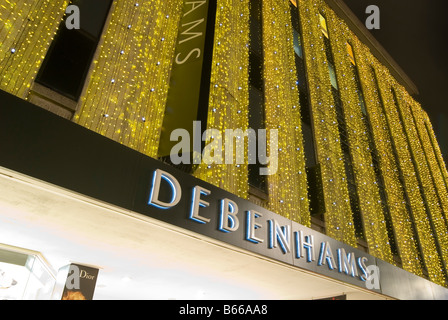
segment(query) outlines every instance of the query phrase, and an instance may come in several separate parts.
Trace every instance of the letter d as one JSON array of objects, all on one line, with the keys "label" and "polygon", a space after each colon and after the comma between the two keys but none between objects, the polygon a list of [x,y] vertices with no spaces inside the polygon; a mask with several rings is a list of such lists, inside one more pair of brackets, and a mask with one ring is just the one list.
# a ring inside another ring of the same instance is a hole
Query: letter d
[{"label": "letter d", "polygon": [[[154,173],[152,186],[151,190],[148,204],[163,209],[168,209],[175,206],[180,200],[181,196],[181,188],[177,179],[170,174],[164,171],[157,169]],[[170,202],[164,202],[159,199],[160,184],[162,179],[164,179],[170,185],[171,189],[172,196]]]}]

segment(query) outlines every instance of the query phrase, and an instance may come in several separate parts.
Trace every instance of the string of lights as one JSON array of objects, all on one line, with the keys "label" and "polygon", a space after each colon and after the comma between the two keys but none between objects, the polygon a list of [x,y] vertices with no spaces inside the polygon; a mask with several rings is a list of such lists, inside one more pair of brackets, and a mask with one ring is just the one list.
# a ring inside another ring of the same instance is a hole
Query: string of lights
[{"label": "string of lights", "polygon": [[346,182],[342,151],[339,141],[339,134],[336,116],[335,103],[332,95],[327,64],[319,16],[322,6],[320,1],[298,1],[302,25],[305,58],[306,62],[312,110],[318,159],[321,166],[321,172],[326,210],[325,215],[326,231],[327,235],[351,245],[357,246],[357,241],[355,235],[348,191]]},{"label": "string of lights", "polygon": [[[325,210],[324,217],[326,235],[356,247],[357,239],[339,126],[335,98],[332,93],[332,77],[326,52],[326,43],[330,42],[339,97],[342,102],[352,166],[356,183],[363,230],[369,253],[395,265],[389,235],[394,236],[401,266],[408,271],[421,276],[426,274],[435,283],[445,285],[448,259],[448,172],[428,116],[422,108],[349,28],[322,0],[297,0],[299,11],[317,158],[321,171]],[[115,0],[113,4],[73,120],[79,124],[151,157],[157,157],[159,143],[181,15],[183,1],[141,1]],[[288,0],[262,0],[264,109],[268,142],[270,130],[278,130],[278,171],[268,177],[268,209],[307,226],[311,226],[310,205],[302,129],[293,40],[293,30]],[[249,94],[250,0],[218,0],[217,5],[211,74],[207,129],[214,129],[207,138],[206,144],[215,143],[215,134],[225,137],[226,129],[241,129],[243,133],[249,126]],[[63,18],[68,1],[35,0],[31,1],[4,1],[0,6],[0,88],[26,100],[41,64]],[[246,138],[244,150],[244,163],[216,164],[200,163],[193,175],[243,198],[249,198],[248,165],[249,157]],[[369,135],[373,137],[379,165],[374,167]],[[387,204],[382,201],[377,172],[381,174]],[[355,77],[357,71],[363,98],[361,102]],[[385,206],[390,216],[390,225],[386,225]],[[239,155],[234,147],[233,160]]]},{"label": "string of lights", "polygon": [[404,187],[409,198],[413,220],[416,230],[417,235],[421,248],[424,262],[430,278],[437,283],[444,283],[443,275],[435,242],[433,237],[429,219],[425,208],[424,201],[421,194],[406,137],[399,115],[391,89],[394,84],[394,81],[388,70],[383,66],[377,66],[378,77],[383,80],[378,82],[381,96],[385,105],[385,114],[388,125],[391,131],[393,141],[396,147],[396,151],[400,167],[403,173]]},{"label": "string of lights", "polygon": [[416,241],[413,234],[409,210],[407,208],[405,196],[398,172],[397,164],[394,157],[394,151],[391,142],[392,137],[389,132],[387,122],[381,106],[382,102],[377,86],[377,80],[372,68],[376,67],[378,63],[368,49],[356,38],[352,38],[363,90],[365,98],[366,107],[371,125],[375,142],[379,155],[379,163],[383,178],[388,201],[388,206],[390,211],[399,253],[402,263],[404,269],[419,275],[423,275],[422,267],[419,260],[419,256]]},{"label": "string of lights", "polygon": [[105,32],[101,40],[97,56],[94,61],[92,70],[78,110],[74,118],[75,122],[103,135],[152,157],[157,157],[157,151],[169,84],[169,74],[171,69],[181,10],[181,1],[143,1],[139,3],[125,0],[118,0],[113,3],[111,16]]},{"label": "string of lights", "polygon": [[366,239],[371,253],[380,258],[391,263],[393,262],[382,205],[373,165],[371,153],[369,147],[369,140],[367,130],[364,123],[361,102],[358,95],[354,73],[347,48],[348,42],[352,42],[350,31],[343,21],[337,17],[335,13],[324,6],[323,11],[327,18],[331,44],[333,49],[338,86],[344,106],[344,116],[347,127],[350,150],[360,202],[360,209],[363,219],[363,227]]},{"label": "string of lights", "polygon": [[307,196],[307,184],[305,168],[305,158],[303,150],[303,141],[301,129],[299,97],[297,86],[297,74],[294,57],[293,34],[289,1],[263,1],[262,13],[263,21],[264,74],[265,100],[265,125],[267,130],[278,130],[278,164],[279,170],[274,174],[268,176],[269,209],[305,225],[310,225],[309,206]]},{"label": "string of lights", "polygon": [[[248,128],[249,83],[248,79],[249,57],[249,0],[218,0],[217,6],[213,52],[207,127],[209,134],[206,140],[206,144],[213,144],[214,137],[211,130],[217,130],[220,137],[225,137],[225,129],[240,129],[243,134]],[[220,164],[216,163],[209,164],[201,163],[194,173],[196,177],[222,188],[243,198],[248,198],[249,193],[248,178],[248,143],[244,136],[238,135],[240,139],[245,139],[244,146],[244,163],[238,163],[236,144],[232,152],[233,161],[229,164],[224,161]],[[225,156],[224,144],[221,144],[221,154]]]},{"label": "string of lights", "polygon": [[56,0],[38,0],[28,1],[21,0],[17,1],[3,1],[0,7],[0,89],[15,95],[24,99],[28,98],[28,93],[48,49],[57,31],[59,25],[63,18],[68,1]]}]

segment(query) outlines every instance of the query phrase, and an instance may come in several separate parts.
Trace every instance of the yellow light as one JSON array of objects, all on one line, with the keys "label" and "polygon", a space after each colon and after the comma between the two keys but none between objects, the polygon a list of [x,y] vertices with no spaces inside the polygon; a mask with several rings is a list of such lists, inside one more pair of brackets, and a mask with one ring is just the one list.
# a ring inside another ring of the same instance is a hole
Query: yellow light
[{"label": "yellow light", "polygon": [[119,0],[113,2],[111,15],[99,47],[98,55],[92,69],[86,89],[81,99],[81,104],[74,118],[75,122],[149,156],[156,157],[167,96],[169,78],[173,57],[182,5],[182,1],[162,1],[158,0],[144,1],[137,6],[131,1]]},{"label": "yellow light", "polygon": [[30,1],[20,0],[13,2],[7,2],[0,7],[0,89],[1,89],[24,99],[28,97],[30,86],[36,76],[42,61],[41,57],[45,55],[64,15],[65,9],[69,1],[57,0],[36,0]]}]

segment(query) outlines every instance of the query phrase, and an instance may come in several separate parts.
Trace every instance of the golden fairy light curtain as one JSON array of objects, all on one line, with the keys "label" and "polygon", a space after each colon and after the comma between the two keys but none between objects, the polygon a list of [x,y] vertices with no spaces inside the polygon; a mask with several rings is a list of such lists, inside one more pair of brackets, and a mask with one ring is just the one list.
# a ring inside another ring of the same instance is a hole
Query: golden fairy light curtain
[{"label": "golden fairy light curtain", "polygon": [[[442,200],[435,184],[434,183],[433,171],[430,170],[430,164],[424,150],[421,136],[418,131],[418,127],[410,108],[416,103],[403,88],[397,84],[393,84],[397,97],[397,106],[399,118],[402,124],[406,141],[410,147],[410,152],[413,157],[413,166],[415,171],[415,175],[419,183],[418,188],[421,194],[422,199],[419,205],[426,210],[426,214],[421,216],[418,225],[425,224],[421,229],[422,234],[431,235],[429,240],[424,241],[425,246],[424,250],[428,253],[426,259],[430,267],[430,277],[435,282],[444,283],[444,276],[442,266],[446,265],[448,250],[447,225],[444,216],[444,210],[446,213],[446,199]],[[419,113],[416,107],[414,112]],[[439,248],[437,251],[437,244]]]},{"label": "golden fairy light curtain", "polygon": [[[418,275],[423,275],[425,268],[432,282],[444,284],[446,275],[443,268],[446,264],[447,236],[446,216],[447,208],[446,168],[432,132],[420,107],[390,74],[388,70],[375,59],[369,50],[327,6],[323,1],[303,1],[299,2],[309,83],[318,157],[321,165],[326,207],[325,219],[328,235],[356,246],[350,207],[346,205],[349,200],[345,182],[346,177],[343,169],[341,151],[338,147],[338,132],[328,76],[328,68],[320,28],[319,12],[326,16],[329,36],[335,61],[336,74],[347,126],[350,147],[360,203],[364,230],[370,253],[382,259],[394,263],[387,234],[384,214],[372,163],[367,137],[353,77],[350,71],[350,58],[345,47],[348,41],[353,47],[367,111],[379,157],[379,161],[396,241],[403,268]],[[392,90],[396,92],[395,99]]]},{"label": "golden fairy light curtain", "polygon": [[[423,138],[422,132],[417,131],[419,125],[416,119],[420,118],[423,112],[402,86],[399,85],[386,68],[379,63],[362,44],[357,43],[355,49],[360,61],[359,69],[363,81],[363,89],[366,96],[366,103],[375,137],[375,142],[380,154],[380,164],[385,182],[386,190],[400,256],[403,268],[421,276],[425,267],[430,278],[434,283],[445,284],[445,275],[442,267],[446,264],[447,230],[445,219],[446,208],[438,193],[442,194],[447,191],[445,187],[437,187],[432,177],[437,171],[430,170],[428,159],[434,154],[433,150],[429,151],[430,145]],[[419,257],[416,240],[420,244],[422,256]],[[377,76],[377,82],[372,73],[372,67]],[[411,107],[418,116],[414,118]],[[424,149],[428,150],[428,156],[424,154]],[[403,173],[401,179],[399,175],[399,169]],[[407,196],[410,207],[406,206]],[[378,82],[379,90],[374,88]],[[415,232],[411,229],[414,222]],[[392,89],[397,93],[395,98]],[[392,156],[396,151],[396,159]],[[381,102],[385,108],[380,107]]]},{"label": "golden fairy light curtain", "polygon": [[362,86],[366,107],[370,120],[376,147],[378,152],[380,169],[382,174],[390,212],[399,253],[402,263],[403,268],[418,275],[422,275],[422,268],[420,264],[416,240],[413,234],[410,215],[406,205],[405,195],[403,189],[400,179],[391,143],[392,139],[387,128],[389,125],[381,107],[382,101],[377,88],[377,82],[374,74],[372,68],[377,65],[373,57],[367,48],[355,38],[352,39]]},{"label": "golden fairy light curtain", "polygon": [[370,150],[368,133],[364,121],[353,72],[350,59],[347,49],[347,41],[351,41],[351,32],[342,20],[337,17],[335,13],[324,6],[322,12],[326,15],[327,19],[328,29],[333,50],[336,71],[339,89],[344,106],[344,114],[352,159],[352,166],[354,170],[358,193],[360,210],[363,218],[363,226],[365,235],[371,254],[389,262],[393,261],[392,255],[386,228],[386,224],[382,205]]},{"label": "golden fairy light curtain", "polygon": [[418,239],[422,249],[424,263],[428,271],[430,278],[435,282],[444,281],[435,241],[431,229],[429,220],[426,211],[420,188],[417,179],[417,173],[412,162],[410,146],[408,144],[398,111],[391,90],[393,81],[387,69],[383,66],[377,66],[378,76],[379,80],[380,93],[383,98],[383,102],[385,105],[387,124],[391,131],[392,138],[395,145],[400,167],[403,173],[404,186],[409,199],[415,227]]},{"label": "golden fairy light curtain", "polygon": [[[444,285],[448,260],[448,172],[429,119],[421,107],[336,15],[322,0],[297,0],[299,10],[317,155],[321,168],[325,205],[326,235],[356,247],[357,243],[334,101],[319,14],[324,14],[334,58],[337,82],[342,103],[358,193],[364,231],[370,254],[394,264],[384,214],[371,156],[368,138],[347,47],[347,41],[352,47],[376,150],[398,253],[403,269],[421,276],[426,272],[433,282]],[[169,1],[155,0],[141,1],[115,0],[112,5],[111,11],[74,118],[75,122],[151,157],[156,157],[164,113],[175,46],[183,0]],[[262,0],[264,62],[263,66],[266,130],[278,129],[278,171],[268,177],[269,209],[299,223],[310,226],[310,218],[299,100],[294,59],[293,36],[288,0]],[[217,5],[207,129],[216,129],[207,138],[206,143],[213,143],[215,134],[225,137],[225,129],[248,129],[249,109],[249,38],[250,0],[218,0]],[[25,99],[61,21],[68,1],[57,0],[7,1],[0,3],[0,89]],[[201,163],[193,175],[244,198],[249,198],[247,137],[239,136],[246,139],[243,164],[236,163],[237,148],[233,152],[233,163],[211,164]]]},{"label": "golden fairy light curtain", "polygon": [[74,118],[75,122],[151,157],[157,157],[157,151],[169,83],[169,75],[172,63],[182,5],[182,0],[168,1],[157,0],[139,1],[117,0],[112,5],[110,19],[107,24],[90,74],[88,83],[82,96],[79,108]]},{"label": "golden fairy light curtain", "polygon": [[298,4],[301,18],[305,58],[307,69],[315,134],[317,154],[320,165],[326,210],[325,214],[326,230],[327,235],[351,245],[357,246],[349,197],[345,174],[344,159],[339,140],[339,134],[336,116],[335,104],[332,96],[327,63],[320,25],[319,14],[324,2],[300,0]]},{"label": "golden fairy light curtain", "polygon": [[0,3],[0,89],[15,95],[26,100],[31,86],[62,19],[69,1],[57,0],[7,0]]},{"label": "golden fairy light curtain", "polygon": [[[222,188],[243,198],[248,198],[248,193],[247,138],[237,133],[234,139],[246,139],[244,146],[244,163],[238,163],[236,158],[238,150],[235,142],[232,154],[233,158],[230,164],[225,162],[225,129],[240,129],[244,133],[248,127],[248,115],[249,93],[248,89],[249,37],[249,0],[218,0],[217,5],[211,76],[209,104],[207,127],[209,134],[206,138],[206,143],[214,147],[219,135],[222,139],[221,141],[222,153],[221,163],[209,163],[202,162],[194,173],[196,177]],[[215,130],[215,137],[211,130]]]},{"label": "golden fairy light curtain", "polygon": [[296,83],[297,79],[293,42],[293,33],[290,9],[288,0],[267,0],[262,2],[263,32],[263,45],[264,65],[263,69],[265,94],[265,126],[268,132],[276,129],[278,133],[278,169],[276,173],[268,176],[269,209],[299,223],[309,226],[311,222],[310,217],[307,193],[307,183],[305,167],[305,158],[303,148],[303,140],[301,128],[299,97]]}]

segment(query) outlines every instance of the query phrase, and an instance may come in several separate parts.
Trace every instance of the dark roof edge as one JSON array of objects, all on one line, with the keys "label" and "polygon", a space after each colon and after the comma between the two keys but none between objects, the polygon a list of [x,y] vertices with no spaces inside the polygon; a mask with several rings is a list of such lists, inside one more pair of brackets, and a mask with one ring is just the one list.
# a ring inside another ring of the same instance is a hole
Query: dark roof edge
[{"label": "dark roof edge", "polygon": [[331,9],[342,19],[346,22],[348,26],[363,43],[368,46],[374,56],[389,69],[392,74],[400,84],[402,84],[411,95],[419,95],[419,90],[415,84],[392,57],[376,39],[372,35],[366,27],[351,10],[342,0],[325,0]]}]

